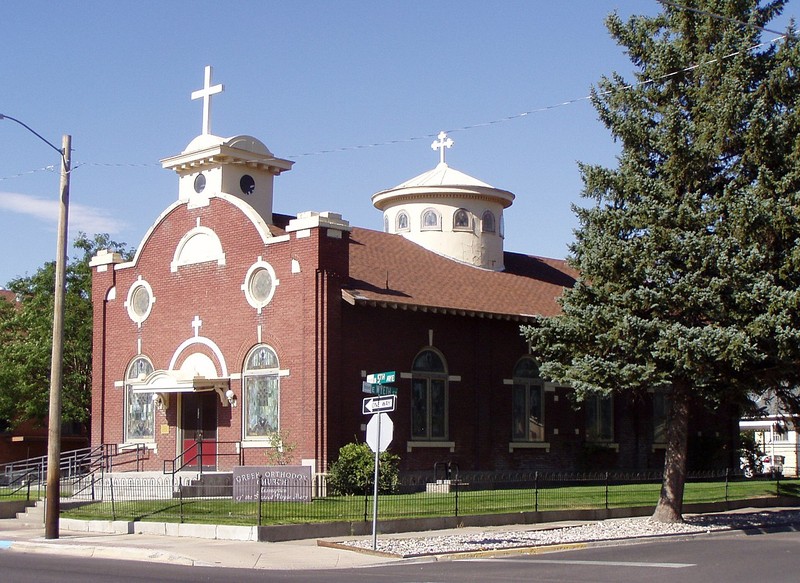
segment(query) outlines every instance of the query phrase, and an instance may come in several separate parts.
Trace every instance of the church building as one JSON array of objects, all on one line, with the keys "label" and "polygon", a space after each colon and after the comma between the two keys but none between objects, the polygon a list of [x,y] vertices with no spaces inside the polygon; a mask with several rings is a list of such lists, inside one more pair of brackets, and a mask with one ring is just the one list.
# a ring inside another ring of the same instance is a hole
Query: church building
[{"label": "church building", "polygon": [[[504,213],[510,211],[515,195],[449,167],[445,155],[454,142],[442,132],[433,144],[439,162],[431,170],[371,196],[372,205],[383,214],[383,232],[351,226],[343,209],[301,212],[292,216],[276,213],[281,174],[292,170],[293,162],[277,156],[257,138],[242,134],[225,138],[210,133],[210,98],[223,87],[211,84],[211,69],[207,66],[204,88],[191,94],[204,102],[203,130],[181,153],[161,161],[178,176],[177,198],[154,220],[130,262],[105,251],[93,257],[94,337],[91,444],[141,452],[139,469],[157,470],[202,465],[205,470],[229,471],[238,465],[266,465],[277,458],[324,473],[344,444],[365,440],[364,385],[369,373],[396,371],[391,451],[399,455],[402,472],[431,471],[438,462],[450,462],[465,470],[512,470],[659,469],[663,466],[665,396],[654,393],[643,399],[593,398],[576,407],[569,388],[542,381],[519,328],[534,317],[559,313],[558,296],[575,282],[576,273],[563,261],[504,251]],[[715,451],[730,440],[729,426],[706,423],[698,435]]]}]

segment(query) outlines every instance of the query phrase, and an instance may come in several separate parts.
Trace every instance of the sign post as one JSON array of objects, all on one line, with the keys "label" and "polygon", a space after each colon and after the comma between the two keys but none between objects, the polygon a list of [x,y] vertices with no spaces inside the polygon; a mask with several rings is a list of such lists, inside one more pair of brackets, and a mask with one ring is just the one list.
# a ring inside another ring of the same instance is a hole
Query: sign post
[{"label": "sign post", "polygon": [[362,391],[376,396],[363,398],[362,409],[363,414],[372,416],[367,426],[367,443],[374,452],[373,503],[372,549],[377,551],[378,484],[379,476],[380,453],[386,450],[393,437],[393,423],[386,413],[396,409],[396,388],[382,386],[395,381],[396,377],[395,371],[367,374],[366,382],[362,384]]},{"label": "sign post", "polygon": [[385,413],[379,413],[372,418],[377,417],[377,437],[375,450],[373,486],[373,513],[372,536],[372,549],[377,551],[377,527],[378,505],[378,491],[379,469],[380,445],[381,418]]}]

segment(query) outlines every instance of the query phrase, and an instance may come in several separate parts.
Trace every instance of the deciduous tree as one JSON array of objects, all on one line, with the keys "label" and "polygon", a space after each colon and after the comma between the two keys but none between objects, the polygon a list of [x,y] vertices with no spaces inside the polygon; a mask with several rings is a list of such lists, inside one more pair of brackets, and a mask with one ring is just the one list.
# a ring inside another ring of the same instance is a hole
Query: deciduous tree
[{"label": "deciduous tree", "polygon": [[[21,300],[16,308],[8,302],[0,302],[0,418],[6,426],[13,426],[23,421],[32,419],[43,423],[48,416],[49,386],[52,334],[55,270],[55,262],[49,262],[37,270],[33,275],[12,280],[7,287]],[[106,233],[89,238],[81,232],[73,245],[83,253],[68,262],[66,282],[63,362],[62,415],[64,422],[87,422],[90,410],[92,335],[91,275],[89,260],[99,249],[107,249],[131,256],[125,245],[112,241]]]}]

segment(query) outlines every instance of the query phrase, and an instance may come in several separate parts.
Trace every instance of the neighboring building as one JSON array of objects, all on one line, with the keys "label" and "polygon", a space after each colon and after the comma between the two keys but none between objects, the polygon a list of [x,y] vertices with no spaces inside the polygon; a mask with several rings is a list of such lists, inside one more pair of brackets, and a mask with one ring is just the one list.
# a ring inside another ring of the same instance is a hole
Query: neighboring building
[{"label": "neighboring building", "polygon": [[798,460],[800,456],[800,441],[798,437],[798,423],[800,416],[788,413],[784,409],[772,395],[768,394],[755,400],[755,405],[760,411],[759,415],[742,419],[739,423],[740,430],[747,433],[752,432],[754,442],[759,451],[773,460],[778,456],[782,456],[783,475],[789,477],[800,477],[798,470]]},{"label": "neighboring building", "polygon": [[[293,217],[273,213],[273,179],[292,168],[292,162],[274,156],[264,144],[249,135],[223,138],[210,134],[207,112],[203,132],[180,154],[162,161],[178,174],[178,198],[153,222],[131,262],[123,263],[118,255],[103,252],[93,258],[94,337],[92,443],[147,448],[149,469],[182,464],[180,456],[202,444],[202,464],[208,469],[228,469],[240,463],[263,466],[281,446],[291,446],[293,461],[324,472],[343,444],[364,439],[363,383],[368,373],[397,370],[397,404],[391,450],[400,455],[402,471],[431,470],[436,462],[455,462],[461,470],[553,470],[661,468],[663,464],[663,398],[654,394],[635,399],[592,398],[579,410],[572,405],[569,388],[541,381],[519,327],[536,316],[559,313],[558,297],[577,275],[562,261],[503,251],[503,215],[515,196],[448,167],[443,152],[453,143],[442,134],[433,145],[441,154],[435,169],[373,196],[373,204],[384,213],[385,233],[354,227],[335,212],[305,212]],[[723,467],[732,461],[730,446],[736,434],[735,422],[703,420],[700,464]],[[207,71],[205,89],[195,93],[207,100],[214,91]]]}]

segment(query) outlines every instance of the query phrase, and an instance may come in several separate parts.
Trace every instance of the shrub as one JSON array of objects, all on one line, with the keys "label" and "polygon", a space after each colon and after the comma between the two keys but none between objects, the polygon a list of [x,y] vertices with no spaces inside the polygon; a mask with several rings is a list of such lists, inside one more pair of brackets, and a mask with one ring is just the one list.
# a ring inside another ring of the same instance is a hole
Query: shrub
[{"label": "shrub", "polygon": [[[338,458],[329,468],[327,481],[328,487],[338,494],[362,494],[373,489],[374,465],[374,453],[366,443],[351,443],[340,448]],[[399,456],[384,451],[380,456],[380,468],[378,483],[379,494],[394,493],[398,486],[398,472]]]}]

